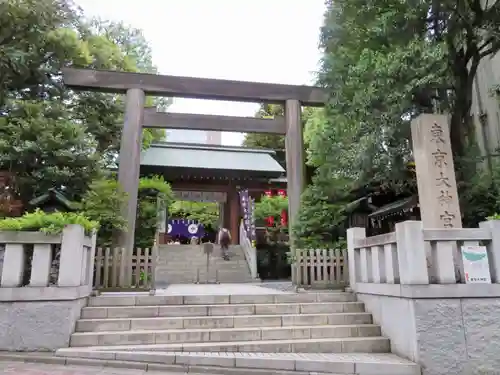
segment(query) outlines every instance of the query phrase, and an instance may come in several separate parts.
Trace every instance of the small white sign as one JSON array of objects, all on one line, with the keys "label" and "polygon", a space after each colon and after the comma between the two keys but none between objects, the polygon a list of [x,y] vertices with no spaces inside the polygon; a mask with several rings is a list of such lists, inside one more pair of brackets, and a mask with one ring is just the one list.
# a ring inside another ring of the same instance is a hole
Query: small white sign
[{"label": "small white sign", "polygon": [[491,283],[491,279],[489,267],[488,255],[485,246],[462,246],[461,249],[462,257],[464,268],[465,276],[465,280],[467,284],[476,283]]}]

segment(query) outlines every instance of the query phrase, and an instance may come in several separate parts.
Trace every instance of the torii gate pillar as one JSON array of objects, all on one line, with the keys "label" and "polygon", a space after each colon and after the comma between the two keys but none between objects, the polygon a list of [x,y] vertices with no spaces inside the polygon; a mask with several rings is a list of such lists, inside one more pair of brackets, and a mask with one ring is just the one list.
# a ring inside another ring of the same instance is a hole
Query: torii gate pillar
[{"label": "torii gate pillar", "polygon": [[121,138],[119,159],[118,180],[120,187],[127,195],[126,202],[122,209],[122,213],[127,221],[127,231],[120,231],[117,235],[117,245],[130,251],[134,246],[134,242],[139,181],[140,173],[140,159],[142,144],[142,127],[144,111],[145,97],[145,93],[142,89],[133,89],[128,89],[126,95],[125,118]]},{"label": "torii gate pillar", "polygon": [[305,174],[304,151],[303,133],[301,117],[301,103],[297,100],[286,100],[285,105],[286,139],[285,138],[286,156],[287,188],[290,243],[291,252],[295,250],[293,243],[292,229],[296,222],[300,206],[300,198],[305,186]]}]

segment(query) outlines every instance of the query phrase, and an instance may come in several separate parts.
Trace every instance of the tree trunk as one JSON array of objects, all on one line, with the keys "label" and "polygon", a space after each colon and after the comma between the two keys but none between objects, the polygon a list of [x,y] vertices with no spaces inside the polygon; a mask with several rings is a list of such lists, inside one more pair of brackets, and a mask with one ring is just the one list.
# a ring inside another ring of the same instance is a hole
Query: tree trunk
[{"label": "tree trunk", "polygon": [[466,63],[458,62],[454,66],[455,94],[455,99],[451,116],[450,131],[451,145],[454,156],[459,157],[465,156],[469,138],[474,134],[474,125],[471,116],[473,85],[474,78],[477,70],[477,63],[473,60],[471,64],[471,69],[467,69]]}]

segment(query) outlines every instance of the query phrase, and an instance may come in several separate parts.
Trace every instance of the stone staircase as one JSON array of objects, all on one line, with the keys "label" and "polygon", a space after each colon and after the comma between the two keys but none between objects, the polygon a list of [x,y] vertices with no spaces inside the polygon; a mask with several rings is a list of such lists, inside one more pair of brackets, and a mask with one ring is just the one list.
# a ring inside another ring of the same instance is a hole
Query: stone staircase
[{"label": "stone staircase", "polygon": [[159,260],[156,271],[156,282],[159,287],[170,284],[190,284],[198,281],[201,282],[240,283],[253,282],[250,272],[243,250],[240,245],[234,245],[230,247],[230,252],[231,256],[229,261],[222,259],[219,246],[214,245],[214,252],[210,258],[210,263],[209,272],[207,276],[206,257],[200,245],[163,245],[159,247]]},{"label": "stone staircase", "polygon": [[372,322],[372,316],[365,311],[363,303],[357,302],[354,294],[342,292],[320,293],[285,293],[279,294],[229,295],[104,295],[90,298],[88,307],[84,307],[68,348],[59,349],[55,355],[71,358],[80,358],[103,361],[107,363],[119,362],[121,367],[133,366],[151,370],[158,369],[171,371],[220,374],[278,374],[303,375],[307,374],[392,375],[416,375],[421,373],[417,365],[391,354],[389,340],[381,336],[380,327]]}]

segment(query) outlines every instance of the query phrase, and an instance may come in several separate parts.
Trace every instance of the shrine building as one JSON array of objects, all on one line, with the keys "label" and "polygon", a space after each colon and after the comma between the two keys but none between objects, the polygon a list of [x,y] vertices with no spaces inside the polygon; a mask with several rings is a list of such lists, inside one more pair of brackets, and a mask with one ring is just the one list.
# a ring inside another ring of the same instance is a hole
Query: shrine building
[{"label": "shrine building", "polygon": [[[141,154],[140,170],[141,176],[153,175],[161,175],[171,186],[177,199],[186,201],[215,202],[219,203],[220,223],[230,230],[233,244],[239,244],[239,226],[241,218],[241,210],[238,192],[246,189],[254,196],[259,196],[268,191],[286,189],[285,169],[275,160],[275,151],[266,149],[253,149],[244,147],[166,142],[153,144]],[[161,233],[159,238],[165,238],[165,233]]]}]

